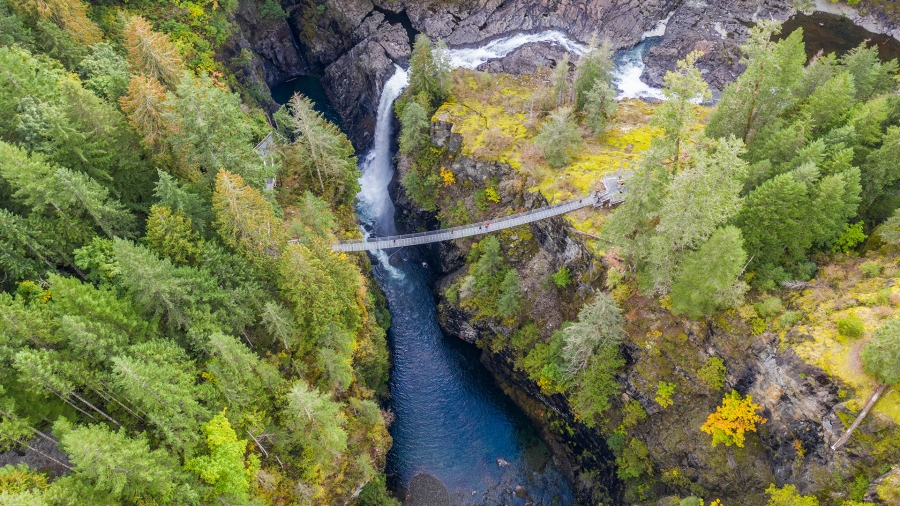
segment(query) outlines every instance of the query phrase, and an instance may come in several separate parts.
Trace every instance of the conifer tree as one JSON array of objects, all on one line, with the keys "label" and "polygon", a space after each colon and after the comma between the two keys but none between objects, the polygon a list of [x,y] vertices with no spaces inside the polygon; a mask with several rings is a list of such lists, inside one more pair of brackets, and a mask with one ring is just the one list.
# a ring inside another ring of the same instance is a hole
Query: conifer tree
[{"label": "conifer tree", "polygon": [[53,426],[54,433],[59,439],[61,449],[66,452],[75,470],[74,479],[82,482],[114,499],[138,502],[142,499],[157,502],[168,502],[193,503],[198,499],[196,491],[191,489],[176,459],[163,449],[152,450],[144,437],[130,438],[122,428],[117,432],[109,431],[104,425],[88,425],[76,426],[61,416]]},{"label": "conifer tree", "polygon": [[283,222],[275,216],[271,205],[259,191],[246,185],[242,177],[222,169],[216,177],[216,183],[213,204],[217,217],[217,227],[220,234],[227,244],[237,249],[250,257],[265,255],[271,257],[276,256],[285,244],[286,238]]},{"label": "conifer tree", "polygon": [[663,94],[666,99],[652,119],[653,124],[663,129],[665,142],[674,160],[673,172],[677,173],[681,167],[681,156],[683,151],[687,149],[686,143],[691,134],[691,129],[696,122],[696,104],[709,100],[711,95],[707,84],[696,65],[696,61],[703,55],[699,51],[692,51],[684,59],[677,62],[677,70],[667,72],[664,79],[665,83]]},{"label": "conifer tree", "polygon": [[860,355],[865,371],[875,376],[879,382],[890,385],[900,382],[900,320],[894,319],[885,323],[875,331],[872,339],[865,344]]},{"label": "conifer tree", "polygon": [[131,78],[128,84],[127,92],[118,100],[122,109],[126,114],[131,125],[142,135],[145,142],[152,147],[163,134],[167,125],[164,119],[164,115],[169,106],[165,92],[165,88],[156,78],[138,75]]},{"label": "conifer tree", "polygon": [[168,35],[154,31],[148,22],[140,16],[131,16],[126,23],[124,31],[124,44],[128,54],[128,61],[134,73],[145,75],[158,80],[170,86],[177,85],[184,67],[177,46],[170,40]]},{"label": "conifer tree", "polygon": [[619,343],[626,337],[623,329],[624,321],[620,310],[611,296],[603,292],[599,292],[591,303],[584,306],[579,313],[577,321],[562,330],[565,342],[562,352],[563,356],[567,363],[569,372],[573,374],[585,369],[596,350],[603,348],[612,348],[618,350]]},{"label": "conifer tree", "polygon": [[575,98],[575,109],[579,112],[588,111],[589,96],[595,89],[610,88],[613,80],[614,63],[612,59],[612,48],[607,40],[598,45],[595,34],[591,39],[584,53],[580,56],[577,64],[573,87]]},{"label": "conifer tree", "polygon": [[20,0],[16,2],[12,2],[12,6],[26,13],[36,15],[42,19],[54,22],[80,44],[89,46],[101,41],[103,34],[97,25],[87,17],[87,5],[80,0]]},{"label": "conifer tree", "polygon": [[740,301],[747,286],[737,280],[746,262],[747,255],[743,248],[743,241],[740,230],[733,226],[726,226],[715,231],[712,236],[695,251],[686,252],[679,266],[673,282],[671,293],[672,311],[677,314],[685,314],[691,318],[698,318],[702,315],[710,314],[716,310],[736,306]]},{"label": "conifer tree", "polygon": [[[314,110],[312,102],[301,94],[294,94],[289,103],[294,132],[299,136],[294,144],[296,161],[309,175],[315,175],[320,195],[326,195],[326,180],[332,189],[330,195],[343,200],[358,191],[358,170],[353,148],[348,139],[331,123],[325,120],[321,113]],[[309,189],[316,190],[312,184]]]},{"label": "conifer tree", "polygon": [[796,99],[794,91],[803,76],[803,65],[806,61],[805,46],[802,39],[802,30],[797,30],[787,37],[779,41],[774,40],[781,28],[780,22],[765,19],[751,29],[747,41],[740,47],[743,54],[741,61],[747,66],[745,72],[724,90],[717,109],[711,116],[706,132],[709,137],[718,138],[733,135],[741,139],[747,144],[751,144],[760,130],[771,122],[783,111],[792,105]]},{"label": "conifer tree", "polygon": [[157,339],[131,346],[125,355],[113,357],[113,382],[120,391],[134,402],[146,416],[147,421],[155,427],[157,434],[173,447],[189,455],[200,443],[199,429],[200,421],[212,418],[208,409],[199,402],[202,397],[197,381],[198,374],[184,350],[172,341]]},{"label": "conifer tree", "polygon": [[429,106],[434,108],[440,105],[449,95],[450,87],[450,66],[445,44],[441,41],[434,45],[426,34],[418,34],[414,42],[410,59],[409,81],[408,92],[411,96],[415,97],[421,94],[425,97]]},{"label": "conifer tree", "polygon": [[400,119],[402,128],[399,139],[400,151],[406,154],[413,154],[430,144],[429,133],[430,122],[427,113],[423,107],[416,102],[412,101],[404,106]]},{"label": "conifer tree", "polygon": [[549,119],[543,124],[539,133],[534,139],[534,143],[541,151],[548,164],[552,167],[558,168],[570,164],[573,155],[581,145],[582,141],[581,135],[571,116],[571,109],[567,107],[562,107],[551,114]]}]

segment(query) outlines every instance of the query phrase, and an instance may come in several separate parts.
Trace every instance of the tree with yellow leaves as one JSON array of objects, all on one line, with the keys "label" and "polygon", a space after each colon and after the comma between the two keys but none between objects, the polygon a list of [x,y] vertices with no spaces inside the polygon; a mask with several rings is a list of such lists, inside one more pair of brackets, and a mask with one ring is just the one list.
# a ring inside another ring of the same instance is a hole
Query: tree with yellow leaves
[{"label": "tree with yellow leaves", "polygon": [[103,34],[99,27],[87,17],[87,5],[79,0],[22,0],[10,3],[19,13],[34,15],[42,19],[55,23],[79,43],[85,45],[93,45],[103,40]]},{"label": "tree with yellow leaves", "polygon": [[722,405],[717,408],[716,412],[710,414],[706,422],[700,429],[713,436],[712,443],[714,447],[723,442],[727,446],[737,445],[743,449],[746,431],[756,431],[756,423],[765,423],[766,419],[757,414],[760,406],[753,403],[750,395],[743,399],[735,390],[723,398]]},{"label": "tree with yellow leaves", "polygon": [[184,68],[177,46],[170,40],[168,35],[154,31],[148,22],[138,15],[128,18],[124,33],[124,44],[128,52],[128,61],[134,72],[145,74],[171,86],[177,83]]}]

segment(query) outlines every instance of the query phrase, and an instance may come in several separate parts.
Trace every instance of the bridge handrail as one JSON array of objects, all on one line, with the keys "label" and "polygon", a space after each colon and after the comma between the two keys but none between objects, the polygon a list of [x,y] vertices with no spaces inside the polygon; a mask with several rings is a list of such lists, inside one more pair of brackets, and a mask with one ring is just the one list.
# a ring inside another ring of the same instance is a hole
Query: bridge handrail
[{"label": "bridge handrail", "polygon": [[[560,203],[542,207],[528,211],[518,213],[495,219],[472,223],[464,225],[430,231],[391,236],[385,236],[371,237],[367,240],[354,240],[340,241],[338,245],[353,244],[364,244],[369,242],[384,241],[389,241],[397,239],[406,239],[418,237],[424,237],[471,229],[484,226],[488,223],[499,225],[508,221],[530,216],[541,213],[547,213],[559,208],[589,199],[597,201],[596,195],[592,193],[580,197],[571,199]],[[612,192],[601,192],[599,195],[601,200]]]}]

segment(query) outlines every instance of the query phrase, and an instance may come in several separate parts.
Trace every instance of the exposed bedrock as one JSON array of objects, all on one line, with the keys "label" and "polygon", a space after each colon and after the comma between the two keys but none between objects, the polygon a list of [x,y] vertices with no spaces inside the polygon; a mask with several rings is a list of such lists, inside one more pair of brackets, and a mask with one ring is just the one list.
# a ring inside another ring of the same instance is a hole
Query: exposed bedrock
[{"label": "exposed bedrock", "polygon": [[[233,55],[245,47],[257,54],[257,74],[244,80],[273,86],[298,75],[313,74],[324,77],[326,90],[358,149],[366,148],[374,129],[374,112],[383,84],[393,72],[393,64],[408,64],[410,36],[416,30],[454,46],[472,46],[510,34],[555,29],[585,43],[595,33],[620,49],[634,46],[648,30],[671,14],[662,42],[645,54],[646,70],[641,78],[653,86],[662,86],[665,72],[676,68],[676,62],[695,49],[705,53],[698,64],[714,91],[720,90],[742,71],[737,47],[745,40],[749,29],[759,18],[785,20],[795,12],[793,0],[576,0],[462,0],[451,2],[438,0],[281,0],[287,19],[260,16],[257,0],[243,0],[236,16],[242,30],[235,37]],[[499,61],[485,63],[481,69],[493,72],[528,73],[538,65],[553,65],[560,57],[559,47],[544,43],[525,46]],[[896,36],[900,30],[889,18],[872,13],[862,17],[851,10],[847,16],[870,29]]]}]

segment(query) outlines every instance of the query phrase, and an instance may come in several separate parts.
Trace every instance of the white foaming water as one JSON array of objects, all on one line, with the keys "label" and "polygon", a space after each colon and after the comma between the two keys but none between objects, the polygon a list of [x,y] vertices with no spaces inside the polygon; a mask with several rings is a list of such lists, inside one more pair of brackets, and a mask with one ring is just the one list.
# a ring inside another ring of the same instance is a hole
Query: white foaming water
[{"label": "white foaming water", "polygon": [[459,67],[473,69],[490,60],[504,57],[525,44],[539,42],[553,42],[561,46],[569,52],[578,55],[584,52],[585,46],[568,38],[562,33],[558,31],[546,31],[532,34],[518,34],[494,40],[481,47],[475,48],[449,49],[448,53],[451,67],[455,68]]},{"label": "white foaming water", "polygon": [[392,104],[409,82],[408,72],[395,64],[396,71],[385,84],[379,101],[373,146],[367,154],[361,166],[362,175],[359,180],[361,189],[357,196],[360,201],[359,209],[365,221],[374,221],[377,232],[381,235],[391,235],[396,233],[394,221],[394,207],[388,192],[388,187],[393,175],[392,154],[390,150],[393,122]]},{"label": "white foaming water", "polygon": [[661,89],[649,86],[640,79],[645,67],[643,60],[644,53],[659,42],[660,38],[665,34],[668,23],[675,11],[668,13],[666,18],[662,19],[650,30],[642,34],[641,41],[631,50],[622,52],[616,59],[615,83],[620,92],[616,99],[633,98],[647,98],[664,99]]},{"label": "white foaming water", "polygon": [[[554,42],[572,54],[581,55],[587,48],[582,44],[572,40],[559,31],[552,30],[530,34],[518,34],[494,40],[478,48],[451,49],[447,51],[451,68],[459,67],[473,69],[490,60],[504,57],[513,51],[526,44],[538,42]],[[655,40],[646,40],[664,36],[671,14],[659,21],[653,28],[642,35],[642,42],[630,50],[622,53],[617,59],[617,67],[615,73],[615,82],[620,92],[617,98],[663,98],[660,90],[652,87],[640,80],[644,67],[642,59],[644,53]]]}]

